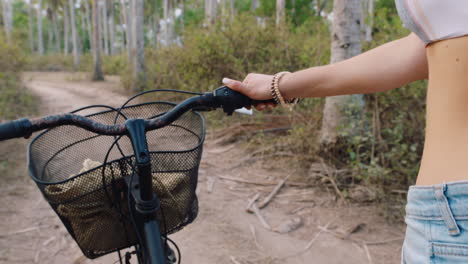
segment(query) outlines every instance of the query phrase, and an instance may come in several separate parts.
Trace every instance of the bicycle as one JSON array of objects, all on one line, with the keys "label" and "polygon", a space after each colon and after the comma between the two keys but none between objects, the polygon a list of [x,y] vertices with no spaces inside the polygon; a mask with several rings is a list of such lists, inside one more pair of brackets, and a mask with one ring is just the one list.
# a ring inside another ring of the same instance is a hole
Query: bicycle
[{"label": "bicycle", "polygon": [[[29,174],[78,245],[85,256],[92,259],[117,251],[122,264],[120,250],[134,246],[134,250],[125,254],[125,263],[129,264],[133,253],[140,264],[157,264],[180,263],[181,255],[177,245],[166,235],[176,232],[194,220],[198,212],[198,201],[195,193],[205,133],[205,121],[199,111],[209,111],[221,108],[230,116],[237,109],[268,101],[255,101],[225,86],[208,93],[195,93],[172,90],[152,90],[140,93],[130,98],[118,109],[103,105],[88,106],[69,113],[49,116],[29,120],[24,118],[0,124],[0,141],[21,137],[28,138],[35,132],[42,131],[28,145],[28,162]],[[178,104],[162,101],[158,101],[128,105],[131,101],[144,94],[162,91],[171,91],[194,95]],[[75,113],[95,107],[108,109],[85,116]],[[172,243],[178,253],[176,257],[168,242]],[[81,170],[79,161],[84,161]]]}]

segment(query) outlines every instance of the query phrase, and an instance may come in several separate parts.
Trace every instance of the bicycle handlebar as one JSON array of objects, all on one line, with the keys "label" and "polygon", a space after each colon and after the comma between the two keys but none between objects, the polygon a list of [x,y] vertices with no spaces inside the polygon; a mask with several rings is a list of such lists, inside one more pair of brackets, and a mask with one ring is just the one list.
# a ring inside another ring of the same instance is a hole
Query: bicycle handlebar
[{"label": "bicycle handlebar", "polygon": [[0,124],[0,140],[5,140],[19,137],[23,137],[27,138],[31,136],[32,132],[29,131],[31,124],[30,120],[26,118],[16,120]]},{"label": "bicycle handlebar", "polygon": [[[226,114],[231,115],[237,109],[261,103],[274,103],[274,100],[259,101],[253,100],[248,97],[225,86],[213,90],[213,92],[205,93],[199,96],[189,98],[177,105],[159,118],[153,119],[145,120],[145,125],[146,131],[152,130],[166,126],[178,119],[184,113],[192,109],[207,111],[222,108]],[[31,120],[24,118],[0,124],[0,141],[21,137],[28,138],[35,132],[46,129],[64,125],[73,125],[101,135],[124,135],[129,133],[125,123],[113,125],[106,125],[92,120],[83,116],[67,113],[65,114],[52,115],[41,118],[31,119]]]}]

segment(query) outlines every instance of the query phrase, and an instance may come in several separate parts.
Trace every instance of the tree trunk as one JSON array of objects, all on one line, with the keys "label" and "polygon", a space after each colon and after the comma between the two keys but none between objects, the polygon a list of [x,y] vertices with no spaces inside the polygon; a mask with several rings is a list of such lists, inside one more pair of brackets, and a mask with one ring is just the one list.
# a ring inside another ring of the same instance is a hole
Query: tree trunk
[{"label": "tree trunk", "polygon": [[[82,12],[77,13],[79,14],[78,16],[80,19],[80,23],[78,27],[78,29],[82,28],[81,29],[81,31],[79,29],[78,34],[78,38],[79,48],[80,53],[85,53],[85,46],[86,48],[88,43],[87,39],[88,39],[86,35],[87,33],[87,28],[86,17],[84,13]],[[81,5],[83,4],[80,4],[80,9],[79,9],[81,12]],[[79,33],[82,32],[81,34]]]},{"label": "tree trunk", "polygon": [[[361,53],[360,30],[360,20],[362,12],[361,0],[335,0],[333,10],[334,16],[332,26],[331,63],[335,63],[352,57]],[[349,133],[354,133],[352,125],[356,123],[356,119],[360,118],[364,104],[363,95],[344,95],[340,96],[327,97],[325,103],[320,139],[321,145],[327,145],[335,143],[339,136]]]},{"label": "tree trunk", "polygon": [[251,11],[255,11],[260,5],[259,0],[251,0],[251,8],[250,6]]},{"label": "tree trunk", "polygon": [[276,0],[276,25],[279,26],[283,24],[285,19],[285,0]]},{"label": "tree trunk", "polygon": [[132,6],[130,2],[128,8],[125,2],[125,0],[121,0],[122,6],[122,11],[124,16],[124,20],[126,28],[126,37],[127,53],[128,63],[131,65],[133,62],[132,50],[134,49],[132,47],[133,43],[133,38],[132,29],[133,31],[132,24],[132,20],[130,19],[131,15]]},{"label": "tree trunk", "polygon": [[153,14],[152,29],[152,34],[153,32],[152,41],[152,45],[155,47],[157,47],[158,43],[159,23],[159,16],[157,11]]},{"label": "tree trunk", "polygon": [[186,11],[185,0],[180,0],[179,5],[180,10],[182,11],[180,17],[180,23],[181,29],[180,27],[181,32],[184,32],[185,28],[185,17]]},{"label": "tree trunk", "polygon": [[34,25],[33,8],[31,4],[29,4],[28,7],[28,15],[29,33],[29,39],[31,52],[34,52],[35,48],[34,41]]},{"label": "tree trunk", "polygon": [[70,44],[69,35],[69,31],[70,25],[69,27],[68,5],[65,1],[63,4],[63,11],[64,29],[64,55],[68,55],[69,51],[69,42]]},{"label": "tree trunk", "polygon": [[74,0],[69,0],[70,14],[70,23],[72,31],[72,43],[73,47],[74,65],[74,69],[78,71],[79,63],[79,59],[78,43],[77,30],[75,16],[75,5]]},{"label": "tree trunk", "polygon": [[100,25],[99,23],[100,31],[100,40],[99,45],[101,45],[101,54],[102,52],[105,56],[105,48],[104,44],[105,40],[104,33],[103,19],[102,4],[104,3],[100,2],[103,0],[97,0],[99,3],[98,8],[99,8],[98,10],[100,18]]},{"label": "tree trunk", "polygon": [[145,86],[146,78],[145,68],[144,51],[144,20],[143,22],[144,14],[144,0],[131,0],[133,13],[132,16],[132,26],[134,34],[132,48],[133,46],[133,58],[134,56],[133,65],[133,74],[134,80],[132,89],[135,91],[141,90]]},{"label": "tree trunk", "polygon": [[[316,15],[318,16],[322,16],[322,10],[323,11],[326,7],[327,5],[330,0],[316,0],[316,8],[315,6],[316,11]],[[325,18],[326,16],[326,14],[323,15]]]},{"label": "tree trunk", "polygon": [[107,7],[107,1],[105,0],[103,1],[102,10],[102,20],[103,32],[102,32],[104,43],[104,50],[106,55],[109,55],[109,51],[108,26]]},{"label": "tree trunk", "polygon": [[37,20],[38,38],[38,51],[40,55],[44,55],[43,35],[42,28],[42,0],[38,0],[38,7],[37,14],[38,12]]},{"label": "tree trunk", "polygon": [[12,4],[11,0],[2,0],[3,23],[5,32],[7,43],[11,44],[11,34],[13,23]]},{"label": "tree trunk", "polygon": [[101,45],[97,45],[97,43],[100,43],[101,39],[100,33],[101,35],[100,28],[99,5],[98,0],[94,0],[93,3],[92,9],[93,25],[93,43],[96,43],[96,45],[93,45],[93,57],[94,61],[93,80],[95,81],[99,81],[104,80],[104,76],[102,71],[101,60]]},{"label": "tree trunk", "polygon": [[373,40],[372,35],[372,31],[374,19],[374,0],[368,0],[368,12],[367,10],[368,16],[368,23],[366,23],[365,38],[367,42],[371,42]]},{"label": "tree trunk", "polygon": [[215,23],[216,21],[217,14],[218,4],[217,0],[205,0],[205,17],[207,26],[209,27]]},{"label": "tree trunk", "polygon": [[85,7],[86,25],[90,47],[91,51],[93,51],[93,35],[91,27],[90,15],[89,8],[89,2],[86,0],[84,2]]},{"label": "tree trunk", "polygon": [[47,32],[48,38],[47,47],[45,49],[46,53],[49,53],[51,51],[53,44],[53,29],[51,25],[51,21],[52,22],[49,18],[47,25]]},{"label": "tree trunk", "polygon": [[233,20],[235,16],[235,1],[233,0],[228,0],[229,2],[230,16],[231,20]]},{"label": "tree trunk", "polygon": [[121,39],[121,45],[122,50],[121,51],[125,50],[127,45],[126,44],[126,31],[124,27],[123,29],[123,25],[127,25],[126,18],[126,9],[122,2],[124,2],[121,0],[120,2],[120,6],[119,10],[120,10],[119,16],[120,24],[122,30],[121,31],[120,37]]},{"label": "tree trunk", "polygon": [[110,54],[113,55],[116,53],[115,50],[115,32],[114,13],[114,5],[113,0],[110,0],[109,13],[109,29],[110,47]]},{"label": "tree trunk", "polygon": [[175,35],[174,24],[174,11],[173,0],[164,0],[163,4],[164,18],[165,23],[163,24],[165,25],[164,32],[164,42],[166,46],[173,44],[174,40],[174,33]]},{"label": "tree trunk", "polygon": [[58,54],[61,50],[60,31],[58,24],[57,11],[55,8],[53,11],[53,24],[55,36],[55,50]]}]

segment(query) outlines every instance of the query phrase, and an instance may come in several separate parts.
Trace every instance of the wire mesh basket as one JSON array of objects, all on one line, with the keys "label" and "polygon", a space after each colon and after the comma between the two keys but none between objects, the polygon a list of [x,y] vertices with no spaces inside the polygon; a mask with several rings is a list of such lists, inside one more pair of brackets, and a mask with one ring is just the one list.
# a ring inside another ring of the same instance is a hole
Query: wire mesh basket
[{"label": "wire mesh basket", "polygon": [[[137,237],[131,222],[129,206],[129,194],[125,179],[133,177],[135,162],[132,146],[128,137],[102,136],[74,126],[62,126],[45,131],[34,138],[29,147],[29,173],[82,251],[89,258],[94,258],[137,244]],[[152,188],[160,200],[161,208],[157,214],[162,234],[174,233],[193,221],[198,214],[198,203],[195,191],[197,186],[198,172],[205,132],[204,118],[198,112],[188,112],[167,127],[147,132],[147,137],[152,166]],[[154,118],[170,110],[175,105],[164,102],[154,102],[128,106],[122,109],[121,115],[116,116],[116,112],[111,110],[88,115],[90,119],[106,124],[121,123],[127,118]]]}]

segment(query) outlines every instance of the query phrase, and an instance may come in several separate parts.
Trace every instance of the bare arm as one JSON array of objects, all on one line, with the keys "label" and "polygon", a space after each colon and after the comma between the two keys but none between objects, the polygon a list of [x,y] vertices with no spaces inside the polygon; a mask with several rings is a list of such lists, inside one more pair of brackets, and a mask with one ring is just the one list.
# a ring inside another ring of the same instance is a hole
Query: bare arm
[{"label": "bare arm", "polygon": [[[387,43],[352,58],[333,64],[306,69],[286,75],[281,79],[279,87],[281,92],[286,98],[299,97],[321,97],[348,94],[379,92],[399,87],[414,81],[427,78],[428,74],[428,69],[424,44],[415,34],[411,34],[406,37]],[[243,82],[227,79],[222,80],[226,85],[255,99],[263,100],[271,98],[270,88],[272,76],[261,74],[249,74]]]}]

